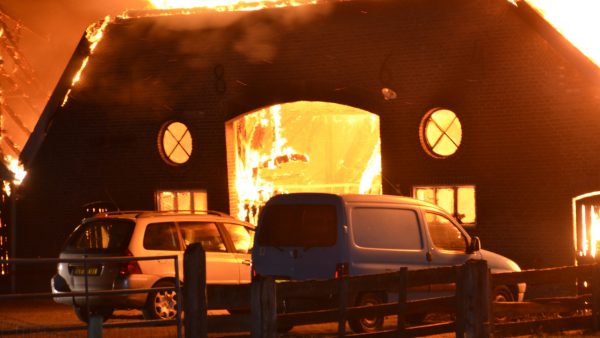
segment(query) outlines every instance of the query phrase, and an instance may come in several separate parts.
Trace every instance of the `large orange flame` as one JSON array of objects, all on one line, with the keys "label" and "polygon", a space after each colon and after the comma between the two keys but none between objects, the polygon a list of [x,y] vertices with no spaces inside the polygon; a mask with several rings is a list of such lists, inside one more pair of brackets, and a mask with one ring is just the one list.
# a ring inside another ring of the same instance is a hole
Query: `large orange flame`
[{"label": "large orange flame", "polygon": [[316,0],[235,0],[146,0],[149,2],[149,6],[154,9],[180,9],[203,8],[211,8],[224,11],[233,10],[256,10],[264,8],[297,6],[316,3]]},{"label": "large orange flame", "polygon": [[596,64],[600,66],[600,38],[597,33],[600,33],[600,20],[597,18],[600,13],[600,1],[594,0],[525,0],[531,5],[539,11],[547,21],[551,23],[557,30],[583,53],[591,59]]}]

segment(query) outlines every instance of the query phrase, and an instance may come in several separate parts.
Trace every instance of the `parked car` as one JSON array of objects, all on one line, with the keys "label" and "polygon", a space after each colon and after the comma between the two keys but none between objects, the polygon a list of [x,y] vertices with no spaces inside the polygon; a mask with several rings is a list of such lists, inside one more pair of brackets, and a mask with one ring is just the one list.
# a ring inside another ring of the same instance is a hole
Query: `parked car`
[{"label": "parked car", "polygon": [[[493,272],[521,271],[519,266],[510,259],[480,248],[480,240],[476,237],[471,237],[452,216],[436,205],[407,197],[378,195],[339,195],[320,193],[293,193],[273,197],[266,203],[259,217],[252,256],[254,273],[257,279],[262,275],[274,276],[279,281],[292,280],[331,279],[346,275],[362,275],[397,271],[402,267],[420,269],[464,264],[469,259],[485,260]],[[279,307],[284,311],[289,311],[321,307],[337,302],[332,296],[327,299],[285,299]],[[493,298],[498,301],[522,301],[525,290],[525,284],[497,286],[493,291]],[[408,293],[409,299],[421,299],[454,294],[455,285],[432,285]],[[375,288],[368,292],[352,295],[351,302],[356,305],[384,303],[396,296]],[[382,328],[384,317],[374,317],[349,320],[350,327],[356,332],[374,331]]]},{"label": "parked car", "polygon": [[[59,256],[61,259],[86,258],[94,259],[129,256],[139,258],[151,256],[178,256],[179,281],[183,282],[183,252],[190,243],[201,243],[206,253],[206,272],[208,284],[235,284],[250,283],[251,251],[255,227],[251,224],[237,220],[225,214],[216,212],[194,213],[143,211],[123,211],[102,213],[83,220],[69,236]],[[113,261],[95,262],[62,262],[58,264],[58,270],[51,280],[52,293],[56,295],[67,292],[84,292],[87,279],[88,291],[146,289],[156,287],[174,287],[176,279],[174,259],[137,260],[117,262]],[[111,315],[114,309],[125,308],[141,308],[146,319],[171,319],[176,316],[178,297],[175,291],[159,291],[146,293],[132,293],[124,295],[96,295],[85,297],[54,297],[55,302],[72,305],[77,316],[83,321],[87,321],[90,312],[99,313],[105,318]]]}]

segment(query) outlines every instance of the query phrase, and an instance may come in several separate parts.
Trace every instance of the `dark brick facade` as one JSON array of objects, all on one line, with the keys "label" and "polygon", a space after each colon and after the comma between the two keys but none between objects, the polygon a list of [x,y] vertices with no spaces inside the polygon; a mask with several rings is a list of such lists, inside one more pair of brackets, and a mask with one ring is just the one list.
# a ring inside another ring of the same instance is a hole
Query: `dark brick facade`
[{"label": "dark brick facade", "polygon": [[[600,190],[600,155],[600,89],[523,18],[515,6],[504,0],[393,0],[339,2],[253,12],[201,12],[189,15],[120,19],[111,23],[64,107],[51,106],[65,95],[65,80],[74,70],[66,72],[34,134],[40,144],[39,150],[26,149],[25,154],[37,154],[24,159],[29,172],[18,205],[18,256],[56,256],[63,240],[81,217],[80,207],[89,201],[114,200],[121,209],[154,208],[155,189],[207,189],[209,208],[229,212],[225,122],[233,117],[271,104],[307,100],[336,102],[364,109],[380,115],[384,192],[410,194],[414,185],[475,184],[478,222],[473,232],[481,237],[484,247],[512,258],[525,268],[566,265],[574,260],[571,199],[583,193]],[[436,106],[454,110],[463,125],[463,143],[455,155],[443,160],[431,158],[420,146],[418,131],[423,115]],[[192,159],[180,168],[165,164],[156,148],[157,136],[162,124],[173,119],[188,123],[195,141]],[[380,89],[393,88],[398,98],[385,101]],[[81,63],[81,56],[74,55],[71,65]],[[35,138],[27,147],[35,147]]]}]

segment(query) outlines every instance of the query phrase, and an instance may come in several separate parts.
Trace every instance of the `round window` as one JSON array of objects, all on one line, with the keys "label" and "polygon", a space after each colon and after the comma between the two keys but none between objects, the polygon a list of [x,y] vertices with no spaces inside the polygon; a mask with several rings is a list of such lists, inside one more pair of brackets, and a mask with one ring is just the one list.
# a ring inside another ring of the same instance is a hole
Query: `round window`
[{"label": "round window", "polygon": [[462,129],[460,121],[454,112],[446,109],[434,109],[427,113],[422,120],[420,128],[420,137],[421,143],[426,152],[433,157],[438,158],[445,158],[454,154],[458,149],[461,143],[462,137]]},{"label": "round window", "polygon": [[191,156],[192,150],[192,137],[188,128],[186,125],[180,122],[169,122],[162,127],[159,136],[159,140],[158,144],[161,155],[166,162],[173,165],[179,165],[187,162]]}]

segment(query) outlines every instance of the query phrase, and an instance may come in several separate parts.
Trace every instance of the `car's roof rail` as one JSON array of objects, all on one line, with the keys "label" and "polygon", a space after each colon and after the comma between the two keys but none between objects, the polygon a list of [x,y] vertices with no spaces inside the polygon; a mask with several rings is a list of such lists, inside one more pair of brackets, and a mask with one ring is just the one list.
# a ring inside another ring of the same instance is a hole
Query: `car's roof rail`
[{"label": "car's roof rail", "polygon": [[211,215],[215,215],[224,217],[233,218],[233,216],[223,212],[211,210],[174,210],[170,211],[147,211],[137,216],[154,215],[158,214],[163,215],[200,215],[204,214]]},{"label": "car's roof rail", "polygon": [[93,217],[102,216],[122,215],[127,214],[135,214],[136,217],[141,214],[149,212],[148,210],[120,210],[116,211],[108,211],[96,213]]},{"label": "car's roof rail", "polygon": [[187,210],[167,211],[145,210],[121,210],[119,211],[110,211],[98,213],[95,215],[100,216],[109,216],[130,214],[134,214],[136,218],[145,216],[158,215],[193,215],[200,214],[215,215],[223,217],[234,218],[234,217],[226,213],[218,211],[210,210]]}]

